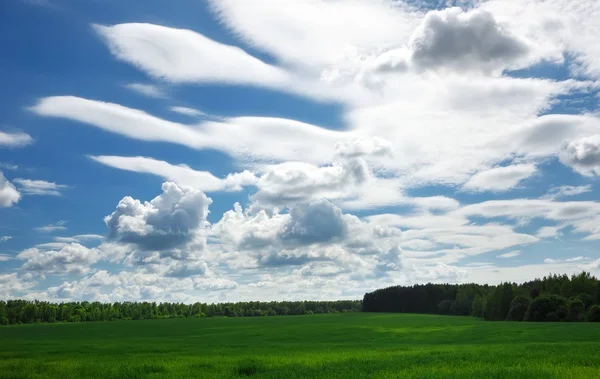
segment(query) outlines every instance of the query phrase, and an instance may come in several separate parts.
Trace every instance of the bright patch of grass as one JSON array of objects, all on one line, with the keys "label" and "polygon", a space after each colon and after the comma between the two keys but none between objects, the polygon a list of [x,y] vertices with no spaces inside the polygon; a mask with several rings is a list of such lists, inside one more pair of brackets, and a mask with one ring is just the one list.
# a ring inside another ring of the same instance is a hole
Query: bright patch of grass
[{"label": "bright patch of grass", "polygon": [[0,378],[189,378],[425,378],[600,378],[600,324],[584,323],[529,323],[487,322],[468,317],[396,314],[351,313],[326,315],[241,318],[180,319],[63,324],[43,324],[0,327]]}]

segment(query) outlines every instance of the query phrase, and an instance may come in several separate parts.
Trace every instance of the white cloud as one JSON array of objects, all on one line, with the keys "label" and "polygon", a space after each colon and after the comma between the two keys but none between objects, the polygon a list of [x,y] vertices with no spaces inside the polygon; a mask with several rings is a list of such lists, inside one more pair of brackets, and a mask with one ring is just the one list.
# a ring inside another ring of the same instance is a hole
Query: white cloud
[{"label": "white cloud", "polygon": [[164,275],[167,277],[184,278],[198,276],[204,276],[208,271],[208,267],[206,263],[202,261],[194,261],[190,262],[186,261],[181,262],[175,262],[168,267]]},{"label": "white cloud", "polygon": [[292,120],[261,117],[245,117],[233,118],[222,121],[206,121],[199,125],[189,126],[164,120],[150,115],[142,111],[129,108],[120,105],[69,96],[56,96],[41,99],[37,104],[29,109],[42,116],[67,118],[91,125],[127,137],[147,141],[162,141],[181,145],[196,149],[211,148],[221,150],[235,157],[244,160],[284,161],[297,160],[315,163],[323,163],[331,161],[335,154],[334,147],[336,143],[352,137],[351,133],[325,129],[312,125]]},{"label": "white cloud", "polygon": [[19,168],[19,166],[17,165],[8,163],[0,162],[0,169],[4,169],[13,171],[17,171]]},{"label": "white cloud", "polygon": [[194,82],[220,82],[266,86],[280,86],[287,81],[287,75],[283,70],[265,63],[247,53],[238,47],[226,45],[212,40],[194,31],[140,23],[131,23],[109,26],[94,25],[94,29],[104,39],[113,55],[120,60],[133,64],[154,78],[166,80],[177,83]]},{"label": "white cloud", "polygon": [[567,185],[562,186],[554,187],[549,190],[547,194],[543,198],[554,199],[570,196],[574,196],[592,191],[592,185],[575,186]]},{"label": "white cloud", "polygon": [[479,172],[472,176],[462,187],[464,190],[477,191],[508,191],[514,188],[522,181],[533,175],[536,171],[536,166],[532,164],[518,164],[509,166],[492,168],[488,170]]},{"label": "white cloud", "polygon": [[357,191],[360,186],[364,185],[369,181],[371,174],[365,161],[358,158],[334,162],[331,166],[318,167],[309,163],[295,162],[288,162],[276,165],[267,166],[265,170],[256,183],[258,190],[250,199],[264,205],[284,206],[297,203],[301,203],[320,198],[336,199],[348,197]]},{"label": "white cloud", "polygon": [[65,225],[67,221],[61,220],[54,224],[51,224],[33,228],[33,230],[40,232],[47,233],[51,233],[57,231],[63,231],[67,229]]},{"label": "white cloud", "polygon": [[269,216],[263,209],[254,215],[243,213],[241,207],[236,206],[235,210],[226,212],[221,220],[215,227],[216,232],[224,242],[232,242],[240,249],[256,249],[267,248],[276,252],[280,249],[324,243],[344,242],[349,232],[350,224],[360,222],[354,216],[342,214],[341,210],[331,203],[325,200],[321,200],[307,204],[299,205],[291,209],[289,214],[276,214]]},{"label": "white cloud", "polygon": [[83,243],[91,241],[100,241],[104,239],[104,237],[100,235],[92,234],[84,234],[80,235],[76,235],[71,237],[54,237],[54,241],[58,242],[67,243]]},{"label": "white cloud", "polygon": [[145,300],[179,302],[206,301],[212,291],[233,290],[239,286],[237,282],[224,277],[199,277],[189,278],[169,277],[154,273],[145,272],[141,270],[131,271],[123,271],[112,273],[105,270],[99,270],[78,280],[66,281],[57,286],[51,287],[42,292],[32,292],[25,297],[55,301],[82,301],[82,300],[107,302],[112,301],[140,301]]},{"label": "white cloud", "polygon": [[125,84],[124,87],[130,90],[145,96],[149,97],[162,99],[167,97],[166,92],[162,88],[155,85],[150,84],[136,83]]},{"label": "white cloud", "polygon": [[488,218],[505,218],[525,223],[536,218],[559,222],[559,226],[546,227],[539,230],[540,237],[545,238],[557,235],[559,231],[567,226],[572,226],[572,231],[578,233],[588,233],[587,239],[593,239],[592,235],[600,232],[599,222],[600,203],[592,201],[577,201],[561,202],[544,199],[513,199],[511,200],[493,200],[465,206],[453,212],[458,216],[478,216]]},{"label": "white cloud", "polygon": [[536,236],[540,238],[549,238],[558,236],[561,229],[563,229],[559,226],[560,227],[552,226],[547,226],[541,228],[536,232]]},{"label": "white cloud", "polygon": [[546,258],[544,261],[545,264],[553,264],[567,262],[578,262],[586,260],[588,260],[591,258],[580,256],[576,256],[578,257],[574,257],[563,259],[556,259]]},{"label": "white cloud", "polygon": [[577,172],[583,175],[588,176],[600,175],[600,134],[599,134],[566,142],[560,154],[560,159],[562,163],[572,168]]},{"label": "white cloud", "polygon": [[24,275],[21,276],[17,273],[11,273],[9,274],[0,274],[0,298],[4,299],[8,299],[20,297],[23,293],[31,289],[36,283],[32,281]]},{"label": "white cloud", "polygon": [[21,267],[22,271],[35,272],[42,274],[56,274],[60,275],[65,274],[85,274],[90,270],[90,266],[98,261],[99,257],[96,249],[90,249],[79,244],[73,243],[74,244],[65,245],[56,250],[49,250],[45,251],[37,248],[32,248],[24,250],[16,256],[17,259],[25,261]]},{"label": "white cloud", "polygon": [[9,182],[0,170],[0,208],[5,207],[10,207],[15,204],[20,200],[21,196],[20,194],[11,182]]},{"label": "white cloud", "polygon": [[194,287],[201,290],[206,291],[206,290],[211,291],[216,291],[229,290],[234,289],[238,287],[238,283],[232,280],[227,279],[213,278],[195,278],[194,281]]},{"label": "white cloud", "polygon": [[65,246],[69,245],[69,243],[65,242],[48,242],[46,243],[36,244],[34,247],[41,250],[59,250]]},{"label": "white cloud", "polygon": [[[301,66],[305,69],[334,66],[374,48],[385,48],[393,45],[414,26],[418,15],[403,9],[401,2],[393,6],[387,1],[371,1],[357,0],[332,2],[323,0],[291,0],[284,3],[248,2],[240,2],[233,0],[211,0],[210,2],[215,12],[223,23],[246,41],[254,46],[273,55],[279,60],[291,66]],[[357,25],[357,28],[348,28],[348,25]]]},{"label": "white cloud", "polygon": [[165,182],[162,186],[162,193],[149,202],[142,202],[127,196],[120,201],[115,211],[110,215],[105,217],[105,222],[109,229],[109,238],[121,242],[134,244],[145,250],[166,250],[178,247],[190,242],[197,238],[208,225],[206,218],[208,214],[208,207],[212,201],[203,192],[194,189],[178,187],[175,183]]},{"label": "white cloud", "polygon": [[338,143],[336,146],[337,153],[342,157],[353,158],[372,155],[379,156],[385,155],[392,156],[392,148],[390,142],[380,138],[374,137],[370,139],[356,139]]},{"label": "white cloud", "polygon": [[457,214],[463,215],[480,216],[489,218],[500,217],[506,217],[512,219],[520,219],[543,218],[555,221],[567,221],[587,218],[596,216],[600,211],[600,203],[591,201],[582,201],[556,202],[547,200],[525,199],[513,199],[511,200],[491,200],[476,204],[467,205],[456,211]]},{"label": "white cloud", "polygon": [[442,10],[428,12],[412,36],[406,53],[408,60],[403,64],[401,50],[395,52],[395,57],[388,52],[376,62],[374,69],[379,72],[403,70],[411,66],[418,70],[429,69],[447,69],[461,71],[473,71],[486,73],[500,72],[504,69],[522,66],[531,62],[527,59],[531,52],[531,46],[524,38],[517,36],[498,23],[492,14],[486,11],[477,9],[465,12],[459,8],[449,8]]},{"label": "white cloud", "polygon": [[174,112],[188,116],[193,117],[207,116],[205,115],[207,114],[199,110],[192,108],[180,106],[173,106],[169,108],[169,109]]},{"label": "white cloud", "polygon": [[33,143],[33,138],[25,133],[9,133],[0,131],[0,147],[22,147]]},{"label": "white cloud", "polygon": [[574,57],[576,64],[570,69],[574,72],[595,77],[600,76],[600,66],[597,62],[600,50],[593,42],[596,35],[595,25],[597,16],[600,11],[600,6],[596,1],[580,0],[574,2],[567,0],[542,1],[536,0],[528,0],[516,2],[508,0],[494,0],[481,3],[481,7],[491,12],[504,23],[509,25],[513,29],[526,35],[539,47],[554,55],[567,52]]},{"label": "white cloud", "polygon": [[186,165],[173,165],[166,162],[144,157],[95,156],[91,156],[90,158],[105,165],[119,169],[142,173],[146,173],[159,176],[166,180],[174,182],[181,186],[194,188],[205,192],[222,191],[240,191],[243,187],[255,184],[257,178],[250,171],[244,171],[240,173],[229,174],[226,178],[220,179],[206,171],[198,171],[191,168]]},{"label": "white cloud", "polygon": [[213,233],[220,239],[220,247],[231,254],[227,260],[230,267],[237,267],[241,261],[247,261],[247,267],[274,267],[303,265],[312,262],[336,262],[337,266],[356,274],[373,275],[382,271],[376,267],[383,261],[398,264],[387,260],[390,250],[397,247],[393,240],[399,235],[398,229],[366,224],[353,215],[342,213],[340,209],[325,199],[292,207],[289,213],[278,213],[268,214],[264,209],[255,212],[251,209],[243,210],[237,203],[234,210],[226,212],[221,220],[214,226]]},{"label": "white cloud", "polygon": [[506,258],[504,259],[516,257],[522,254],[521,253],[519,250],[516,250],[497,256],[499,258]]},{"label": "white cloud", "polygon": [[25,195],[37,195],[56,196],[60,196],[62,195],[61,191],[70,187],[66,185],[58,184],[54,182],[50,182],[42,180],[34,180],[19,178],[17,178],[12,181],[19,186],[20,191]]},{"label": "white cloud", "polygon": [[416,207],[427,210],[443,210],[445,211],[457,209],[461,204],[456,200],[445,196],[441,196],[437,196],[421,197],[412,197],[406,199],[406,203],[415,205]]},{"label": "white cloud", "polygon": [[315,243],[330,242],[333,240],[346,239],[349,227],[348,223],[358,222],[358,219],[348,215],[343,215],[341,209],[326,200],[320,200],[312,202],[306,206],[300,206],[290,209],[289,220],[284,226],[280,233],[279,238],[286,244],[290,243],[303,245]]},{"label": "white cloud", "polygon": [[428,240],[424,239],[413,239],[406,241],[402,241],[400,244],[403,249],[414,250],[429,250],[433,249],[436,245],[436,244]]},{"label": "white cloud", "polygon": [[10,240],[11,238],[12,240],[12,236],[0,236],[0,243],[2,242],[6,242]]}]

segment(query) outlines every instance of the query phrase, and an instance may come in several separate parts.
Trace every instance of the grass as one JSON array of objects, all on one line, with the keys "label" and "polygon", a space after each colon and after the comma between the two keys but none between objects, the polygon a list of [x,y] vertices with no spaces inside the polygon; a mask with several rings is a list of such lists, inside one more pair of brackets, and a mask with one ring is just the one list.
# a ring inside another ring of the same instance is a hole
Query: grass
[{"label": "grass", "polygon": [[600,324],[584,323],[527,323],[487,322],[468,317],[422,315],[354,313],[325,315],[243,318],[180,319],[64,324],[43,324],[0,327],[0,378],[189,378],[448,378],[600,378]]}]

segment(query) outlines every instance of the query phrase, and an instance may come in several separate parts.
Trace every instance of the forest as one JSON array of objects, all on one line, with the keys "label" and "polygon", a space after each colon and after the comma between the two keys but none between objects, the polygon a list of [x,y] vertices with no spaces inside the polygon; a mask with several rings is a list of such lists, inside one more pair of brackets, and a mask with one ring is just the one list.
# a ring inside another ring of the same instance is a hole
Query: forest
[{"label": "forest", "polygon": [[38,323],[100,321],[154,319],[163,318],[213,317],[217,316],[238,317],[248,317],[286,315],[302,315],[326,313],[355,312],[361,310],[361,301],[306,301],[284,302],[246,302],[211,304],[202,303],[186,304],[182,303],[128,302],[103,303],[99,302],[77,302],[53,303],[42,301],[9,300],[0,302],[0,325]]},{"label": "forest", "polygon": [[600,322],[600,281],[589,273],[584,272],[570,276],[566,275],[553,275],[520,284],[506,282],[496,286],[475,284],[431,284],[407,286],[395,286],[381,289],[365,294],[362,305],[365,312],[393,312],[456,315],[480,317],[492,321],[506,320],[511,321],[543,321]]}]

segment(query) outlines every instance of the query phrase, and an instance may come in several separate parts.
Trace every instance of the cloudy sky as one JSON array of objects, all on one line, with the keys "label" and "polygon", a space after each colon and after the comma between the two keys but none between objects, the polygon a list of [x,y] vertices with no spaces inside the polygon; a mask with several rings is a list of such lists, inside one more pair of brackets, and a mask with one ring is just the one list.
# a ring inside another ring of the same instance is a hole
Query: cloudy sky
[{"label": "cloudy sky", "polygon": [[551,273],[572,273],[584,270],[600,275],[600,44],[600,2],[593,0],[285,0],[143,0],[127,1],[3,0],[0,9],[0,298],[119,301],[130,300],[208,301],[331,299],[361,298],[365,291],[390,285],[423,282],[478,282],[523,281]]}]

